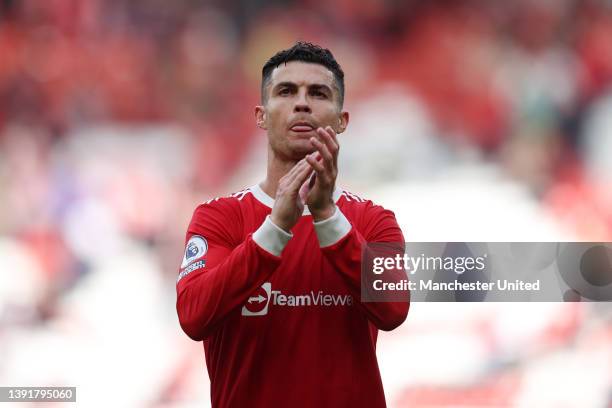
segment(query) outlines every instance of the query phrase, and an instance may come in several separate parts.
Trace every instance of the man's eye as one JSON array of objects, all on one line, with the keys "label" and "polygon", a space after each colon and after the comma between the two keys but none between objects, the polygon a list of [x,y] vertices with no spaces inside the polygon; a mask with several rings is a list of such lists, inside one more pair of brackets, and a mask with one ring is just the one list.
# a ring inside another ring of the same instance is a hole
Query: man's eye
[{"label": "man's eye", "polygon": [[291,91],[287,88],[284,88],[279,91],[279,95],[288,95],[290,92]]},{"label": "man's eye", "polygon": [[317,97],[319,97],[326,98],[327,96],[324,92],[318,91],[313,91],[312,94]]}]

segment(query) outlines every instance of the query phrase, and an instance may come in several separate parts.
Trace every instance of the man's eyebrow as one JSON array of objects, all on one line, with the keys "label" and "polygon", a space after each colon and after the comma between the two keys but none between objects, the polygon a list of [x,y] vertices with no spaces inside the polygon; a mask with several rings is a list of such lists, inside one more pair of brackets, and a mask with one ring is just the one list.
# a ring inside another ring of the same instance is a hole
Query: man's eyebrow
[{"label": "man's eyebrow", "polygon": [[297,84],[294,83],[289,81],[285,81],[279,83],[274,86],[274,89],[277,89],[283,87],[297,87]]},{"label": "man's eyebrow", "polygon": [[309,86],[309,88],[319,90],[325,90],[331,93],[332,93],[332,90],[328,85],[324,84],[313,84]]},{"label": "man's eyebrow", "polygon": [[[279,83],[273,86],[275,87],[272,88],[277,89],[283,87],[293,87],[293,88],[297,87],[297,84],[293,82],[288,81],[284,81]],[[329,85],[314,83],[316,84],[311,84],[307,87],[313,89],[323,89],[328,91],[331,92],[332,90]]]}]

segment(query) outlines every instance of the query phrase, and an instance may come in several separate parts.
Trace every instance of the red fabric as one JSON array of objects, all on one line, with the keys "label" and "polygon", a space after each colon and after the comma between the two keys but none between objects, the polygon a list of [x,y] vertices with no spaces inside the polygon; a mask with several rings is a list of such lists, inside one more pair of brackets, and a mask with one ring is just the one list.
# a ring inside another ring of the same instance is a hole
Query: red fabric
[{"label": "red fabric", "polygon": [[[213,407],[376,407],[385,407],[385,399],[376,357],[377,329],[389,330],[401,324],[407,314],[410,303],[361,303],[360,298],[360,274],[361,250],[364,242],[403,242],[403,236],[392,212],[351,195],[343,195],[336,204],[353,226],[351,231],[334,245],[320,249],[311,216],[303,216],[292,231],[294,235],[279,258],[260,248],[253,240],[252,235],[272,210],[247,191],[228,197],[215,200],[197,207],[188,229],[187,241],[194,235],[205,237],[209,247],[202,259],[206,265],[182,277],[177,284],[177,310],[182,327],[191,338],[203,341],[210,381]],[[263,314],[254,316],[243,316],[245,310]],[[269,281],[269,294],[261,285]]]}]

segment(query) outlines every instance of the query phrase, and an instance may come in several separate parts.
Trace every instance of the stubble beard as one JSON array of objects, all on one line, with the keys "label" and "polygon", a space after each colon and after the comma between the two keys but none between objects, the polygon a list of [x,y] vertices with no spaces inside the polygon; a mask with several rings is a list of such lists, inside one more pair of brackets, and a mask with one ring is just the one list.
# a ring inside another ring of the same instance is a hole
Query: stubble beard
[{"label": "stubble beard", "polygon": [[299,140],[297,138],[293,137],[288,132],[282,136],[283,140],[277,141],[276,143],[270,142],[269,146],[272,156],[282,161],[296,162],[302,159],[307,155],[315,151],[315,147],[310,144],[309,139],[304,138]]}]

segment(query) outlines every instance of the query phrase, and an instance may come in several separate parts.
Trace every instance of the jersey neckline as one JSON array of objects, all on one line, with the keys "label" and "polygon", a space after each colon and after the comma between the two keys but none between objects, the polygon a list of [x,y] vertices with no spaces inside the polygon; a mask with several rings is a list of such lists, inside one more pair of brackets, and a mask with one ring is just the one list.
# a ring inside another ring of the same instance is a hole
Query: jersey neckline
[{"label": "jersey neckline", "polygon": [[[263,190],[259,185],[260,184],[255,184],[248,189],[259,202],[272,209],[274,205],[274,198],[271,197],[266,193]],[[341,196],[341,190],[337,186],[333,193],[333,199],[336,204]],[[303,215],[311,215],[308,206],[305,206]]]}]

